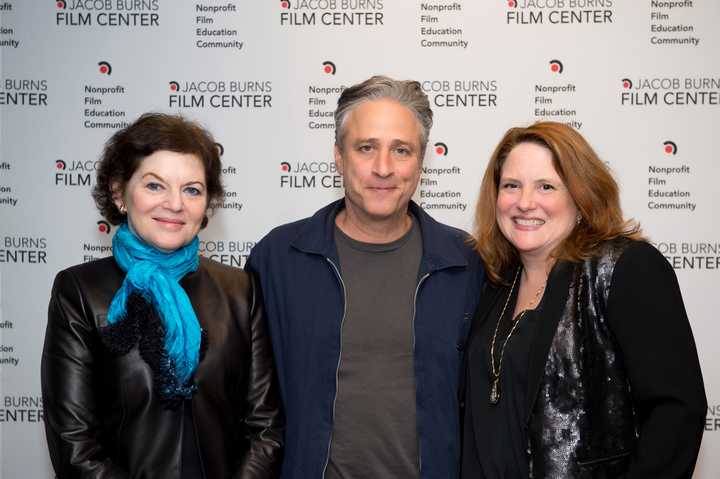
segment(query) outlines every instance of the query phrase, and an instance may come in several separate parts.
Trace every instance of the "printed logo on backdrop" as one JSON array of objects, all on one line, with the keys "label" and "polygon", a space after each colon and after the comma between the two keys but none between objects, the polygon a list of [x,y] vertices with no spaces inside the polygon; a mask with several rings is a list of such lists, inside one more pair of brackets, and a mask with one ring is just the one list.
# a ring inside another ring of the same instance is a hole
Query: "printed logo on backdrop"
[{"label": "printed logo on backdrop", "polygon": [[0,48],[11,48],[15,49],[19,47],[21,43],[21,41],[15,38],[17,28],[13,24],[14,16],[8,14],[13,11],[13,5],[9,2],[2,2],[0,5],[0,11],[3,15],[3,24],[0,28]]},{"label": "printed logo on backdrop", "polygon": [[96,172],[99,165],[99,161],[93,160],[85,160],[87,161],[58,159],[54,161],[52,168],[55,186],[65,188],[90,187],[94,185]]},{"label": "printed logo on backdrop", "polygon": [[447,141],[436,141],[429,143],[422,169],[422,174],[417,194],[419,198],[419,204],[423,209],[431,211],[466,211],[467,205],[462,191],[453,188],[459,184],[462,173],[462,169],[454,163]]},{"label": "printed logo on backdrop", "polygon": [[[695,239],[692,241],[661,241],[653,244],[667,259],[674,269],[679,270],[696,270],[701,271],[712,270],[716,271],[720,270],[720,242],[716,241],[698,241]],[[718,409],[712,414],[720,419],[720,409]],[[714,430],[718,429],[716,420],[713,420]]]},{"label": "printed logo on backdrop", "polygon": [[507,25],[537,25],[541,24],[554,25],[593,25],[614,23],[614,0],[494,0],[506,4],[505,21]]},{"label": "printed logo on backdrop", "polygon": [[114,82],[113,77],[113,66],[108,59],[101,59],[95,64],[96,72],[94,76],[99,82],[95,84],[83,84],[82,106],[83,114],[83,127],[87,129],[105,129],[116,130],[129,126],[127,111],[118,105],[125,98],[126,90],[124,85]]},{"label": "printed logo on backdrop", "polygon": [[108,256],[112,254],[112,236],[113,226],[103,219],[95,220],[94,230],[88,230],[86,239],[82,241],[80,258],[82,262],[87,262],[100,259]]},{"label": "printed logo on backdrop", "polygon": [[155,28],[160,26],[160,19],[159,8],[160,0],[60,0],[54,1],[50,0],[47,5],[55,7],[55,20],[56,26],[71,29],[88,27],[114,29]]},{"label": "printed logo on backdrop", "polygon": [[267,109],[273,108],[273,86],[271,80],[224,80],[188,80],[182,81],[172,80],[168,82],[168,104],[169,108],[186,109]]},{"label": "printed logo on backdrop", "polygon": [[44,79],[3,78],[0,82],[0,105],[5,106],[36,107],[47,107],[49,99],[48,94],[48,80]]},{"label": "printed logo on backdrop", "polygon": [[239,240],[211,240],[205,241],[201,240],[199,246],[200,254],[208,258],[226,265],[242,268],[247,260],[251,250],[255,245],[255,241]]},{"label": "printed logo on backdrop", "polygon": [[428,96],[432,107],[452,109],[487,108],[492,109],[498,107],[499,97],[499,82],[494,79],[451,79],[449,80],[427,80],[421,81],[421,87]]},{"label": "printed logo on backdrop", "polygon": [[5,235],[2,239],[2,245],[0,245],[0,264],[47,264],[47,242],[46,237]]},{"label": "printed logo on backdrop", "polygon": [[[327,130],[334,131],[335,127],[334,116],[334,111],[336,107],[339,96],[346,87],[341,85],[335,86],[319,83],[315,85],[308,85],[307,94],[307,121],[306,125],[308,130],[317,132]],[[325,80],[332,80],[338,72],[338,66],[333,60],[324,60],[319,65],[322,78],[318,77],[318,82]]]},{"label": "printed logo on backdrop", "polygon": [[3,335],[7,332],[14,329],[14,322],[10,320],[6,319],[0,321],[0,337],[7,337]]},{"label": "printed logo on backdrop", "polygon": [[231,189],[227,186],[228,182],[225,180],[230,177],[236,176],[238,171],[236,167],[228,164],[228,158],[225,156],[226,150],[222,143],[216,141],[215,145],[221,158],[222,166],[221,174],[223,175],[225,187],[224,196],[220,201],[213,204],[211,206],[213,213],[219,210],[234,210],[238,212],[242,211],[244,205],[240,200],[240,194],[235,190]]},{"label": "printed logo on backdrop", "polygon": [[[11,186],[4,184],[0,184],[0,206],[4,206],[13,207],[17,206],[19,199],[13,191]],[[9,170],[9,163],[3,163],[3,165],[8,165]]]},{"label": "printed logo on backdrop", "polygon": [[100,61],[99,63],[98,61],[99,70],[100,74],[109,75],[111,75],[112,71],[112,68],[109,62],[104,61]]},{"label": "printed logo on backdrop", "polygon": [[108,235],[112,232],[112,227],[107,221],[103,220],[100,220],[96,222],[98,231],[101,233]]},{"label": "printed logo on backdrop", "polygon": [[699,45],[701,40],[693,23],[697,18],[693,17],[694,2],[690,0],[674,0],[670,1],[658,0],[650,0],[650,36],[649,41],[651,45],[662,47],[669,46],[684,46],[695,47]]},{"label": "printed logo on backdrop", "polygon": [[195,8],[194,12],[195,14],[193,27],[195,32],[195,47],[199,49],[229,49],[235,51],[241,51],[246,43],[239,40],[238,30],[231,28],[239,22],[237,6],[233,3],[226,3],[222,5],[215,5],[207,2],[193,4]]},{"label": "printed logo on backdrop", "polygon": [[571,82],[567,82],[565,78],[566,66],[562,60],[554,58],[547,62],[547,73],[543,76],[548,80],[543,83],[536,83],[533,87],[533,113],[536,121],[546,120],[560,122],[579,130],[584,124],[579,118],[574,102],[577,85]]},{"label": "printed logo on backdrop", "polygon": [[444,143],[442,142],[435,142],[433,146],[435,154],[439,156],[447,156],[449,152],[448,146]]},{"label": "printed logo on backdrop", "polygon": [[444,1],[439,3],[423,1],[419,5],[419,43],[421,48],[454,48],[467,49],[470,43],[464,36],[463,11],[462,3]]},{"label": "printed logo on backdrop", "polygon": [[720,404],[716,404],[712,405],[708,404],[707,411],[704,429],[705,432],[711,432],[720,431]]},{"label": "printed logo on backdrop", "polygon": [[[2,404],[0,407],[0,423],[38,423],[43,422],[43,405],[41,396],[21,395],[5,395],[2,400]],[[18,366],[20,359],[12,346],[0,345],[0,367],[5,366]],[[11,363],[15,360],[15,364]]]},{"label": "printed logo on backdrop", "polygon": [[331,75],[335,75],[337,71],[337,68],[334,62],[327,60],[329,61],[324,61],[322,64],[324,73]]},{"label": "printed logo on backdrop", "polygon": [[677,153],[677,144],[670,140],[668,140],[664,142],[663,141],[664,151],[667,154],[676,155]]},{"label": "printed logo on backdrop", "polygon": [[[8,344],[4,343],[0,343],[0,369],[10,367],[17,367],[20,363],[20,358],[16,351],[16,345]],[[0,422],[4,422],[2,420],[2,410],[0,410]],[[5,337],[3,334],[3,341],[5,341]]]},{"label": "printed logo on backdrop", "polygon": [[384,0],[271,0],[277,2],[280,25],[290,28],[298,28],[313,29],[339,27],[375,28],[384,25]]},{"label": "printed logo on backdrop", "polygon": [[720,77],[628,77],[621,78],[619,83],[620,89],[620,105],[641,108],[648,108],[660,106],[670,106],[680,108],[702,106],[720,106]]},{"label": "printed logo on backdrop", "polygon": [[551,72],[558,74],[562,74],[563,72],[564,67],[561,61],[559,60],[554,59],[549,61],[550,68]]},{"label": "printed logo on backdrop", "polygon": [[0,158],[0,206],[7,207],[14,207],[19,204],[19,199],[13,191],[13,187],[9,184],[6,183],[7,179],[5,172],[9,172],[12,168],[11,164],[7,161]]},{"label": "printed logo on backdrop", "polygon": [[343,188],[343,182],[342,177],[337,170],[337,165],[333,162],[322,162],[315,161],[311,162],[280,162],[279,166],[280,176],[280,188],[294,190],[321,190],[334,189],[338,190]]},{"label": "printed logo on backdrop", "polygon": [[657,160],[648,166],[648,201],[647,206],[650,211],[660,213],[671,211],[686,211],[693,214],[698,206],[693,197],[692,191],[688,189],[690,180],[695,172],[687,163],[683,155],[679,153],[678,143],[670,138],[657,141],[657,150],[649,156]]}]

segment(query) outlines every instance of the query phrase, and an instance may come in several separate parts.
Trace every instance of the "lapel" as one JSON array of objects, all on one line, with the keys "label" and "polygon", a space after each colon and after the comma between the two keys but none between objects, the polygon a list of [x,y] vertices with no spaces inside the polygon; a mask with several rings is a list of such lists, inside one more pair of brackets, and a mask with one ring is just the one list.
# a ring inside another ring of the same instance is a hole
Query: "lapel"
[{"label": "lapel", "polygon": [[468,339],[470,339],[480,326],[488,319],[487,317],[493,307],[499,299],[501,294],[502,288],[493,286],[489,281],[484,281],[475,315],[470,330]]},{"label": "lapel", "polygon": [[556,264],[548,278],[547,286],[540,314],[540,321],[531,348],[529,356],[528,383],[528,407],[525,424],[529,423],[532,411],[537,398],[549,352],[559,322],[565,311],[569,295],[569,290],[576,276],[577,268],[575,264],[565,261],[561,261]]},{"label": "lapel", "polygon": [[[481,326],[487,321],[498,320],[488,316],[498,302],[504,301],[506,297],[503,292],[507,293],[509,287],[496,286],[486,281],[483,287],[478,306],[473,322],[465,357],[467,370],[465,377],[473,377],[468,381],[466,396],[470,405],[465,406],[472,412],[473,405],[488,401],[487,388],[479,388],[479,385],[488,383],[486,358],[482,351],[476,351],[472,344],[476,341],[483,340],[476,335]],[[478,451],[479,457],[483,457],[486,449],[486,444],[493,439],[487,433],[484,426],[476,417],[472,415],[473,429],[475,439],[474,443]],[[513,275],[516,269],[512,268],[509,274],[509,281],[512,282]],[[508,281],[508,274],[503,278]]]}]

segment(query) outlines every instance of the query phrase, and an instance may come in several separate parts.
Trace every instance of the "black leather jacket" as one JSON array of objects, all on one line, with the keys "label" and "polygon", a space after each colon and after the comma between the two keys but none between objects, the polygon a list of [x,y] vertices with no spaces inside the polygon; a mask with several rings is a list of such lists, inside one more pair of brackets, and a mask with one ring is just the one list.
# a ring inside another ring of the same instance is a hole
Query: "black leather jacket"
[{"label": "black leather jacket", "polygon": [[[106,315],[109,305],[125,275],[111,257],[66,269],[57,275],[52,292],[42,362],[42,388],[46,430],[51,459],[59,479],[82,478],[176,478],[180,475],[185,402],[169,408],[159,400],[153,377],[142,350],[146,341],[141,324],[118,329],[111,337],[100,333],[107,329]],[[242,271],[202,258],[198,270],[186,276],[179,282],[188,294],[206,336],[204,352],[195,376],[198,387],[192,398],[192,422],[205,479],[277,477],[281,461],[283,425],[271,348],[260,296],[252,278]]]}]

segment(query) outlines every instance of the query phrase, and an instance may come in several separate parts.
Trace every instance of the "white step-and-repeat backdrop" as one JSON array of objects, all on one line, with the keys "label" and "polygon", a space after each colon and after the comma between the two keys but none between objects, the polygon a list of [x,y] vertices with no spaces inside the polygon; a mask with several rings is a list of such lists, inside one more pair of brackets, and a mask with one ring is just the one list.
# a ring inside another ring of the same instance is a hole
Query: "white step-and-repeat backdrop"
[{"label": "white step-and-repeat backdrop", "polygon": [[241,267],[255,242],[275,225],[304,217],[343,193],[332,161],[333,111],[341,89],[376,74],[419,80],[431,99],[436,119],[416,201],[440,220],[469,230],[480,178],[492,150],[506,128],[546,118],[571,124],[586,136],[617,174],[625,213],[640,220],[647,234],[677,270],[701,358],[709,403],[704,440],[695,479],[716,478],[720,469],[720,356],[716,354],[720,303],[720,238],[717,143],[720,135],[720,3],[716,0],[657,1],[653,0],[225,0],[11,0],[0,2],[0,430],[1,478],[53,478],[44,439],[39,369],[49,290],[57,270],[109,254],[113,228],[98,215],[90,196],[98,156],[107,137],[148,110],[179,112],[208,126],[222,147],[227,196],[202,237],[202,253],[222,262]]}]

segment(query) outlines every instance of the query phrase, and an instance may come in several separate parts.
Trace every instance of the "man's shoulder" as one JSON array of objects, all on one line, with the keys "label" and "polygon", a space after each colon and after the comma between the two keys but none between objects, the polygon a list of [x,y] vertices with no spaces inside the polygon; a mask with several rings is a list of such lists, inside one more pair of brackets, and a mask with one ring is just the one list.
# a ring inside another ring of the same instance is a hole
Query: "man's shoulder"
[{"label": "man's shoulder", "polygon": [[432,226],[434,233],[438,235],[438,237],[443,238],[454,241],[458,241],[462,243],[467,243],[471,238],[468,232],[456,227],[443,223],[434,220],[434,224]]},{"label": "man's shoulder", "polygon": [[438,221],[423,211],[415,212],[420,221],[423,233],[428,236],[432,236],[434,242],[452,244],[458,247],[466,253],[470,253],[473,250],[472,245],[472,238],[469,233],[461,229]]},{"label": "man's shoulder", "polygon": [[307,223],[310,218],[306,218],[281,225],[275,227],[254,245],[251,251],[250,257],[253,262],[256,262],[267,257],[273,257],[288,251],[292,242]]},{"label": "man's shoulder", "polygon": [[312,215],[302,219],[280,225],[275,227],[260,240],[254,247],[250,255],[256,259],[260,256],[281,254],[284,252],[289,252],[293,243],[301,237],[310,234],[311,236],[320,235],[325,223],[325,219],[335,206],[334,202],[317,211]]},{"label": "man's shoulder", "polygon": [[302,219],[280,225],[275,227],[260,240],[257,245],[264,245],[268,246],[273,245],[286,244],[292,241],[296,237],[306,224],[310,221],[311,217],[307,217]]}]

